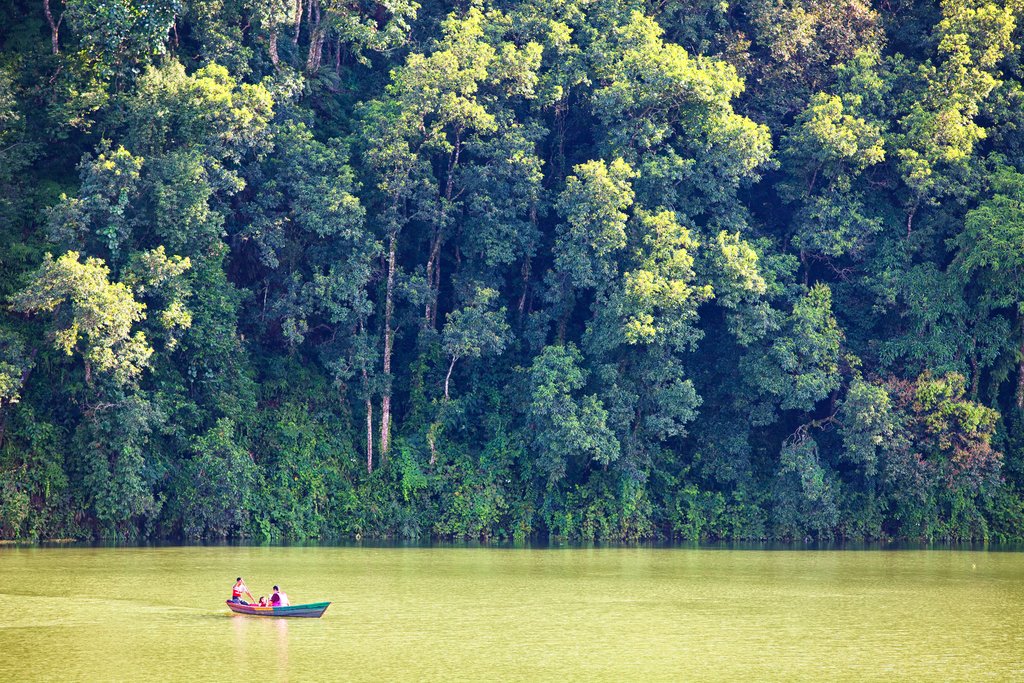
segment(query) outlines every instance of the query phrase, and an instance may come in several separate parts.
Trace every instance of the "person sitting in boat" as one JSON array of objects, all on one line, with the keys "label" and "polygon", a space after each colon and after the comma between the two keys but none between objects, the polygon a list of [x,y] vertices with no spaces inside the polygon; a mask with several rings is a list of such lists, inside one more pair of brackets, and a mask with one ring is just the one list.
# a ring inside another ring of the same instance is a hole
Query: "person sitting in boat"
[{"label": "person sitting in boat", "polygon": [[289,605],[288,599],[286,594],[280,591],[279,587],[276,584],[273,588],[273,593],[271,597],[270,603],[272,607],[283,607]]},{"label": "person sitting in boat", "polygon": [[265,596],[260,596],[258,606],[265,607],[269,605]]},{"label": "person sitting in boat", "polygon": [[232,589],[232,595],[231,602],[247,605],[248,603],[241,599],[242,595],[247,595],[251,598],[252,597],[243,581],[242,577],[238,577],[235,584]]}]

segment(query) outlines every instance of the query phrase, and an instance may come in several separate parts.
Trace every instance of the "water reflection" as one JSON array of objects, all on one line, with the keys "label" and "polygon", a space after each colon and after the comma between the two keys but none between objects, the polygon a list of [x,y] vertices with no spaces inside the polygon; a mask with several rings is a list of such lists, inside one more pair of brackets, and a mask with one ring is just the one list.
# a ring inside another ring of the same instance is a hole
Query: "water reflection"
[{"label": "water reflection", "polygon": [[37,543],[7,542],[0,544],[0,553],[6,550],[53,549],[79,550],[85,548],[122,549],[139,548],[251,548],[272,549],[295,548],[400,549],[506,549],[529,550],[560,549],[679,549],[702,550],[710,549],[729,550],[813,550],[817,551],[842,550],[875,551],[910,550],[934,550],[1004,552],[1024,552],[1024,542],[994,543],[983,541],[961,542],[937,541],[933,542],[900,540],[868,541],[701,541],[669,540],[634,542],[584,542],[566,541],[555,538],[538,537],[530,540],[472,540],[454,541],[425,538],[409,539],[370,539],[354,540],[349,538],[279,542],[268,542],[257,545],[244,541],[210,541],[183,546],[180,541],[157,541],[138,544],[110,540],[80,541],[70,539],[44,540]]},{"label": "water reflection", "polygon": [[234,639],[233,651],[238,661],[235,669],[239,677],[252,675],[254,669],[260,672],[276,671],[278,680],[286,680],[289,676],[289,619],[281,617],[264,617],[229,613]]},{"label": "water reflection", "polygon": [[277,633],[277,642],[278,648],[276,654],[277,669],[279,676],[279,680],[286,680],[289,667],[289,641],[288,636],[289,622],[287,618],[271,618]]}]

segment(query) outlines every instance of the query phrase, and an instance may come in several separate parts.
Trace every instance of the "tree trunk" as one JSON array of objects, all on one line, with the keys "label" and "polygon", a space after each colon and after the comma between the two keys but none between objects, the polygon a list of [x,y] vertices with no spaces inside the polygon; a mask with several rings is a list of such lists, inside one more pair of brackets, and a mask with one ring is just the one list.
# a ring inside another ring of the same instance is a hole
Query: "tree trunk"
[{"label": "tree trunk", "polygon": [[[977,401],[979,386],[979,379],[980,373],[978,360],[976,355],[972,353],[969,358],[969,362],[971,369],[971,376],[970,397],[972,401]],[[973,340],[975,348],[977,345],[976,340]]]},{"label": "tree trunk", "polygon": [[446,401],[449,400],[449,384],[453,369],[455,364],[457,360],[457,356],[453,356],[446,376],[444,388],[444,397]]},{"label": "tree trunk", "polygon": [[424,313],[424,325],[432,327],[436,318],[436,310],[440,272],[439,256],[441,245],[441,232],[439,228],[435,233],[433,238],[426,268],[426,279],[429,290]]},{"label": "tree trunk", "polygon": [[272,64],[276,67],[279,63],[279,59],[277,47],[277,33],[276,28],[271,28],[269,40],[269,53]]},{"label": "tree trunk", "polygon": [[310,4],[312,17],[311,22],[312,28],[310,32],[310,42],[307,60],[306,71],[311,74],[319,70],[322,59],[322,50],[324,42],[326,38],[327,28],[320,20],[320,11],[319,4],[314,0],[310,0]]},{"label": "tree trunk", "polygon": [[397,234],[392,232],[389,241],[388,270],[386,289],[384,324],[384,341],[383,370],[385,383],[382,397],[381,410],[381,453],[382,463],[388,451],[391,415],[390,399],[391,389],[391,360],[393,344],[393,331],[391,327],[394,305],[394,290],[396,263]]},{"label": "tree trunk", "polygon": [[306,73],[312,74],[319,70],[322,59],[322,49],[324,41],[325,33],[320,26],[316,26],[311,33],[309,50],[306,67]]},{"label": "tree trunk", "polygon": [[521,269],[522,291],[517,308],[520,319],[521,320],[526,308],[527,297],[529,290],[531,270],[531,258],[526,255]]},{"label": "tree trunk", "polygon": [[[373,442],[374,438],[373,427],[373,409],[372,396],[367,368],[364,366],[361,371],[366,411],[366,444],[367,470],[368,474],[372,474],[373,470]],[[358,327],[358,333],[361,338],[365,334],[364,321],[360,320]]]},{"label": "tree trunk", "polygon": [[1024,342],[1022,342],[1019,354],[1020,356],[1018,372],[1018,382],[1016,394],[1016,402],[1019,410],[1024,411]]},{"label": "tree trunk", "polygon": [[568,104],[568,97],[562,97],[564,98],[555,104],[554,121],[555,135],[557,142],[551,155],[551,159],[552,177],[560,178],[565,176],[565,162],[566,156],[565,152],[566,124]]},{"label": "tree trunk", "polygon": [[295,16],[294,29],[293,44],[298,45],[300,35],[303,6],[302,0],[296,0],[295,7]]},{"label": "tree trunk", "polygon": [[444,195],[445,199],[432,242],[426,269],[426,278],[430,292],[425,309],[425,324],[430,327],[436,327],[437,300],[439,295],[440,281],[440,250],[442,245],[447,213],[454,193],[454,173],[459,163],[461,148],[462,129],[458,128],[456,132],[454,148],[449,160]]},{"label": "tree trunk", "polygon": [[51,30],[51,34],[52,52],[54,55],[59,54],[59,26],[60,22],[55,22],[50,8],[50,0],[43,0],[44,13]]},{"label": "tree trunk", "polygon": [[1019,410],[1024,411],[1024,313],[1019,313],[1018,318],[1021,335],[1021,343],[1019,351],[1018,364],[1018,381],[1016,395],[1016,402]]},{"label": "tree trunk", "polygon": [[[373,468],[373,412],[372,398],[367,392],[366,401],[366,419],[367,441],[367,469],[368,473],[372,474]],[[366,370],[363,371],[364,381],[366,376]]]},{"label": "tree trunk", "polygon": [[920,204],[920,197],[918,197],[910,209],[908,213],[906,224],[906,236],[909,238],[912,232],[912,227],[914,218]]},{"label": "tree trunk", "polygon": [[[526,309],[527,300],[530,289],[530,280],[532,273],[532,256],[528,250],[524,255],[524,260],[521,273],[523,287],[518,306],[518,311],[521,322]],[[536,227],[538,222],[537,217],[537,209],[536,205],[531,205],[530,214],[531,223]]]}]

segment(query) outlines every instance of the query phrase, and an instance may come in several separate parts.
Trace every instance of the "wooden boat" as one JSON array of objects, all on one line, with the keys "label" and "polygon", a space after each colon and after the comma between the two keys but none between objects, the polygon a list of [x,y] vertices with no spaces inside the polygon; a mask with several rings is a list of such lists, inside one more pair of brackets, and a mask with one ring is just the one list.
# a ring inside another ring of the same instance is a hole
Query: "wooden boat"
[{"label": "wooden boat", "polygon": [[277,607],[253,605],[244,605],[230,601],[225,601],[229,608],[236,613],[257,616],[284,617],[317,618],[321,617],[331,603],[325,602]]}]

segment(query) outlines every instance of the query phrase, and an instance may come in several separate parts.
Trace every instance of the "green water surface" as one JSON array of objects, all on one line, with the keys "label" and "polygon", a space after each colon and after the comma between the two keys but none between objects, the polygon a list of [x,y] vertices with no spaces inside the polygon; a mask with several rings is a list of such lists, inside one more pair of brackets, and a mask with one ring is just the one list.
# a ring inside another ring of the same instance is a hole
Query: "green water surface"
[{"label": "green water surface", "polygon": [[[164,548],[0,548],[0,681],[291,680],[483,681],[490,680],[607,681],[752,680],[1024,680],[1024,553],[949,551],[793,551],[621,548],[580,549],[239,547],[172,547]],[[230,615],[223,602],[239,573],[256,593],[279,583],[295,603],[329,600],[334,603],[319,621]]]}]

